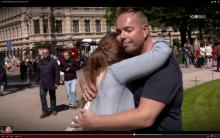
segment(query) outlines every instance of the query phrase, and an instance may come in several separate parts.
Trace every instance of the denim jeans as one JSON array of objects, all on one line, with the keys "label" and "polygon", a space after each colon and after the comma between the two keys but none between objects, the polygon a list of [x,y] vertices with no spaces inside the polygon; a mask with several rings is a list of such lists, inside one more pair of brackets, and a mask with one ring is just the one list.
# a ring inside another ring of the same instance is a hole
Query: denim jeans
[{"label": "denim jeans", "polygon": [[184,63],[186,68],[190,68],[190,58],[186,55],[184,55]]},{"label": "denim jeans", "polygon": [[48,108],[46,96],[47,96],[47,92],[49,91],[50,99],[51,110],[54,111],[56,111],[56,96],[55,92],[56,93],[55,89],[53,90],[49,90],[42,88],[44,87],[40,85],[40,95],[42,108],[42,112],[48,112]]},{"label": "denim jeans", "polygon": [[76,94],[75,96],[76,90],[76,82],[77,82],[75,78],[74,80],[64,81],[67,95],[69,104],[69,106],[77,106],[76,101]]}]

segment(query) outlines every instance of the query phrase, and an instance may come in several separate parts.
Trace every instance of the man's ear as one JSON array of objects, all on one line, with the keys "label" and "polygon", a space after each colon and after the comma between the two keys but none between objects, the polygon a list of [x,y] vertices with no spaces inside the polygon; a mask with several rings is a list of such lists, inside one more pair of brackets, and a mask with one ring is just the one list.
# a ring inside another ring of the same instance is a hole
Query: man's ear
[{"label": "man's ear", "polygon": [[143,29],[144,33],[144,38],[146,39],[148,37],[150,30],[148,25],[146,23],[143,27],[144,31]]}]

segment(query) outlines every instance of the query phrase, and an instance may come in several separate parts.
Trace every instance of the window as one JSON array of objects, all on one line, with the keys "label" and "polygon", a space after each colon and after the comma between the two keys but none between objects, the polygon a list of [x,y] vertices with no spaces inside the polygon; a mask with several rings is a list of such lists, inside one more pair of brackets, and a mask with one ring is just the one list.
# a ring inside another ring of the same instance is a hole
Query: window
[{"label": "window", "polygon": [[16,38],[19,38],[18,34],[19,32],[18,31],[18,27],[16,27],[16,31],[17,35],[16,33]]},{"label": "window", "polygon": [[85,27],[85,32],[90,32],[90,20],[86,20],[84,21]]},{"label": "window", "polygon": [[56,33],[62,33],[62,20],[56,20],[55,25]]},{"label": "window", "polygon": [[8,30],[6,30],[6,41],[9,36],[8,34]]},{"label": "window", "polygon": [[11,38],[11,29],[8,30],[8,36],[10,40]]},{"label": "window", "polygon": [[7,34],[6,29],[4,32],[4,40],[6,40]]},{"label": "window", "polygon": [[95,20],[96,30],[96,32],[101,32],[101,23],[100,22],[102,21],[98,20]]},{"label": "window", "polygon": [[43,19],[43,33],[48,33],[48,19]]},{"label": "window", "polygon": [[107,32],[111,32],[111,25],[109,24],[107,24]]},{"label": "window", "polygon": [[40,32],[40,27],[39,20],[34,20],[34,32],[35,34],[39,34]]},{"label": "window", "polygon": [[14,39],[15,33],[14,32],[14,28],[12,28],[12,39]]},{"label": "window", "polygon": [[29,25],[27,23],[26,26],[28,35],[29,37]]},{"label": "window", "polygon": [[79,32],[79,21],[77,20],[73,20],[73,32]]}]

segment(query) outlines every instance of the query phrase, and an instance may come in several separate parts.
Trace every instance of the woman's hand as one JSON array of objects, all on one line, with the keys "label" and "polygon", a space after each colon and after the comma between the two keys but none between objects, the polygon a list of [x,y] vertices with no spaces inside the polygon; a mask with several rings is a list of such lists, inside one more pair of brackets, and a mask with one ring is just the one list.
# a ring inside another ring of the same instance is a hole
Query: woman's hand
[{"label": "woman's hand", "polygon": [[86,101],[90,101],[94,98],[95,98],[97,90],[96,91],[96,86],[94,86],[94,85],[90,80],[86,79],[84,75],[80,78],[79,83],[82,91],[82,95],[83,97]]}]

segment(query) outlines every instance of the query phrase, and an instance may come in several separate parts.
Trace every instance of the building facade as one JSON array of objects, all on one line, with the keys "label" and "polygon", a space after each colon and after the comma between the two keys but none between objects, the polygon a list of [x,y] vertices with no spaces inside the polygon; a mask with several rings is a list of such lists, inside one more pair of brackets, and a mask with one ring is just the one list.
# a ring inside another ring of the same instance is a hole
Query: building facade
[{"label": "building facade", "polygon": [[19,52],[23,55],[29,50],[35,48],[37,43],[41,44],[49,42],[56,42],[55,47],[69,46],[73,46],[77,40],[88,39],[98,39],[104,36],[107,31],[107,26],[106,21],[104,17],[105,12],[105,8],[101,7],[2,7],[0,10],[0,51],[6,52],[7,51],[14,51]]},{"label": "building facade", "polygon": [[[79,40],[86,39],[95,40],[99,39],[104,36],[107,30],[115,31],[115,27],[109,29],[104,16],[107,8],[101,7],[0,7],[0,53],[8,53],[9,50],[14,55],[20,55],[23,59],[26,55],[33,56],[31,57],[38,55],[31,52],[39,46],[49,42],[55,42],[54,45],[55,48],[66,47],[64,46],[70,47],[74,45]],[[175,31],[171,28],[166,28],[166,32],[160,28],[150,28],[151,32],[151,36],[156,37],[160,36],[166,38],[164,39],[172,44],[174,39],[180,40],[180,33],[177,31]],[[195,35],[199,33],[195,32],[191,35],[196,39]]]}]

